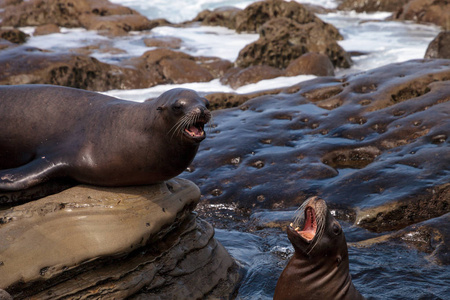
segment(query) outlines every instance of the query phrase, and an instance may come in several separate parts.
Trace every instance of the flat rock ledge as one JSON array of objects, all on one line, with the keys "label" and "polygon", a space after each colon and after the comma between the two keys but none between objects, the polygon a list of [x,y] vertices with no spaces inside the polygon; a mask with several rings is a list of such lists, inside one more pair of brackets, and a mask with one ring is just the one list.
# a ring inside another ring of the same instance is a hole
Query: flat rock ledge
[{"label": "flat rock ledge", "polygon": [[237,289],[241,274],[241,269],[220,243],[215,240],[213,227],[192,212],[200,198],[198,186],[187,180],[175,178],[164,183],[150,186],[111,188],[96,187],[81,185],[50,196],[5,210],[0,212],[0,289],[4,289],[15,299],[59,299],[63,298],[90,299],[167,299],[230,298]]}]

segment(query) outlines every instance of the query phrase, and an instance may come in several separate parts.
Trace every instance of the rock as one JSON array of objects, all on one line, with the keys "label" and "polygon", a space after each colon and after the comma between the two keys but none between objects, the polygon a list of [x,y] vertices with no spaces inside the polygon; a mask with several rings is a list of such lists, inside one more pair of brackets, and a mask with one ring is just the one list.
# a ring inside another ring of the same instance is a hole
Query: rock
[{"label": "rock", "polygon": [[432,40],[427,49],[425,54],[425,58],[437,58],[450,59],[450,31],[444,31],[439,33],[437,37]]},{"label": "rock", "polygon": [[448,225],[450,220],[450,213],[445,214],[445,215],[409,226],[399,231],[371,239],[358,242],[352,244],[353,247],[370,247],[382,243],[402,242],[413,246],[418,249],[418,250],[429,254],[428,259],[436,263],[444,265],[449,265],[450,263],[449,247],[450,243],[450,230]]},{"label": "rock", "polygon": [[192,165],[182,176],[195,182],[200,188],[203,196],[200,208],[202,216],[225,214],[231,219],[241,213],[247,214],[258,208],[277,209],[297,207],[309,196],[320,195],[332,208],[355,224],[378,232],[397,229],[448,213],[450,206],[449,169],[450,155],[449,148],[450,114],[448,102],[450,91],[450,60],[413,60],[339,78],[321,77],[301,83],[280,93],[253,98],[238,107],[214,112],[211,133],[202,144]]},{"label": "rock", "polygon": [[34,31],[34,36],[51,34],[54,33],[60,33],[60,29],[57,25],[53,24],[47,24],[45,25],[37,26]]},{"label": "rock", "polygon": [[69,0],[33,0],[31,1],[25,1],[15,5],[6,6],[1,23],[4,26],[22,27],[25,26],[37,26],[51,23],[61,27],[83,27],[90,30],[96,30],[105,31],[109,34],[114,35],[122,35],[127,32],[134,30],[150,30],[154,24],[134,10],[117,4],[113,4],[106,0],[97,1],[91,0],[81,0],[77,1]]},{"label": "rock", "polygon": [[401,8],[394,13],[393,18],[397,20],[411,20],[418,23],[432,23],[442,27],[445,30],[450,30],[450,23],[449,19],[450,11],[450,4],[448,1],[432,0],[411,0]]},{"label": "rock", "polygon": [[195,61],[204,68],[207,69],[214,78],[219,78],[223,76],[229,69],[233,67],[233,65],[230,61],[216,57],[205,57],[201,56],[199,57],[195,57]]},{"label": "rock", "polygon": [[222,7],[216,9],[212,11],[208,10],[205,10],[199,13],[191,22],[201,22],[202,25],[207,26],[221,26],[226,27],[232,29],[236,29],[236,15],[242,10],[234,7]]},{"label": "rock", "polygon": [[129,31],[138,31],[149,30],[153,28],[150,21],[145,17],[139,14],[129,14],[125,15],[96,16],[89,15],[85,16],[79,19],[84,27],[90,30],[96,30],[107,35],[118,36],[126,35]]},{"label": "rock", "polygon": [[33,47],[19,46],[21,47],[9,48],[0,52],[0,84],[49,84],[60,85],[96,91],[102,91],[120,88],[133,88],[144,87],[145,82],[142,82],[142,75],[139,70],[107,64],[100,62],[96,59],[85,55],[79,55],[71,53],[55,53],[38,49]]},{"label": "rock", "polygon": [[210,103],[209,110],[215,110],[236,107],[253,98],[268,94],[277,94],[281,92],[281,89],[275,89],[273,90],[261,91],[247,94],[225,93],[220,92],[218,93],[213,93],[205,95],[205,99],[206,97]]},{"label": "rock", "polygon": [[262,25],[268,21],[275,18],[282,18],[284,17],[289,19],[296,23],[303,24],[311,23],[319,20],[314,14],[309,12],[304,6],[294,1],[288,2],[280,0],[267,0],[253,3],[237,14],[236,19],[236,32],[257,32]]},{"label": "rock", "polygon": [[298,58],[290,62],[285,71],[285,76],[295,76],[305,74],[310,74],[318,76],[334,76],[334,69],[333,65],[330,60],[326,55],[313,52],[305,54]]},{"label": "rock", "polygon": [[164,183],[149,186],[114,188],[104,188],[81,185],[47,197],[0,212],[0,249],[1,257],[0,288],[5,289],[16,299],[33,298],[39,299],[86,298],[112,298],[123,299],[128,297],[162,299],[228,298],[235,290],[240,276],[239,267],[227,252],[214,238],[213,227],[192,213],[200,195],[198,188],[191,182],[181,179],[173,179]]},{"label": "rock", "polygon": [[337,39],[341,37],[335,28],[319,20],[303,24],[283,17],[269,20],[260,27],[260,38],[256,41],[248,45],[241,50],[236,61],[236,65],[243,67],[247,67],[251,65],[267,65],[281,69],[286,68],[291,61],[308,52],[315,52],[327,55],[335,67],[348,68],[351,64],[351,57],[337,43]]},{"label": "rock", "polygon": [[0,38],[12,42],[10,43],[22,44],[26,42],[26,39],[28,35],[21,31],[17,29],[1,29],[0,27]]},{"label": "rock", "polygon": [[234,68],[228,71],[220,80],[222,84],[226,84],[230,85],[233,89],[237,89],[237,88],[251,83],[255,83],[265,79],[270,79],[278,77],[283,75],[282,71],[276,68],[268,66],[262,65],[257,66],[252,66],[244,69],[240,68]]},{"label": "rock", "polygon": [[169,82],[177,84],[192,82],[206,82],[210,81],[214,78],[209,72],[209,71],[199,65],[195,61],[188,59],[183,58],[170,60],[165,59],[160,62],[160,66],[162,67],[163,76],[169,79]]},{"label": "rock", "polygon": [[143,40],[145,45],[148,47],[169,48],[175,49],[179,49],[181,47],[182,41],[181,39],[174,37],[160,37],[156,38],[146,38]]},{"label": "rock", "polygon": [[376,1],[356,0],[343,0],[338,6],[337,10],[344,10],[349,11],[353,10],[357,12],[366,12],[387,11],[394,12],[401,8],[404,5],[410,1],[408,0],[380,0]]}]

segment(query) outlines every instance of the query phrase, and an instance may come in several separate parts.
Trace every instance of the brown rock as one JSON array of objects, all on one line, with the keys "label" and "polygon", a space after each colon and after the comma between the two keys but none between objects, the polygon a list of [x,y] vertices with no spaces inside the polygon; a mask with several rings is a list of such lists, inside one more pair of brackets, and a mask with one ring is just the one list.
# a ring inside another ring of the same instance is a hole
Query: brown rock
[{"label": "brown rock", "polygon": [[177,84],[191,82],[205,82],[210,81],[214,78],[209,72],[209,71],[199,65],[193,60],[181,58],[182,59],[170,59],[172,60],[165,59],[160,62],[160,66],[162,67],[163,76],[168,79],[170,83],[175,83]]},{"label": "brown rock", "polygon": [[326,55],[313,52],[305,54],[298,58],[290,62],[285,71],[285,76],[294,76],[304,74],[310,74],[318,76],[334,76],[334,69],[332,64],[330,60]]},{"label": "brown rock", "polygon": [[17,29],[0,29],[0,38],[17,44],[22,44],[26,42],[26,39],[28,35],[21,31]]},{"label": "brown rock", "polygon": [[222,7],[216,9],[212,11],[208,10],[205,10],[199,13],[191,22],[201,22],[202,25],[207,26],[221,26],[226,27],[232,29],[236,29],[236,15],[242,10],[234,7]]},{"label": "brown rock", "polygon": [[335,67],[349,68],[351,61],[350,56],[337,44],[335,32],[328,24],[323,23],[314,23],[300,24],[287,18],[276,18],[269,21],[260,27],[260,39],[255,42],[248,45],[241,50],[235,64],[241,67],[246,67],[252,65],[258,65],[263,64],[279,68],[286,68],[291,61],[308,52],[315,52],[324,54],[328,56]]},{"label": "brown rock", "polygon": [[145,30],[153,28],[154,24],[134,10],[123,6],[111,3],[106,0],[97,1],[91,0],[81,0],[77,1],[69,0],[30,0],[14,6],[7,6],[3,14],[2,25],[18,27],[25,26],[37,26],[51,23],[63,27],[83,27],[92,30],[97,30],[106,31],[110,34],[115,35],[121,35],[132,30]]},{"label": "brown rock", "polygon": [[394,13],[393,18],[399,20],[411,20],[420,23],[432,23],[442,27],[445,30],[450,30],[450,4],[448,1],[432,0],[411,0],[401,8]]},{"label": "brown rock", "polygon": [[337,10],[353,10],[357,12],[368,12],[385,11],[389,11],[393,12],[398,10],[404,5],[410,1],[408,0],[379,0],[375,1],[357,0],[343,0],[338,6]]},{"label": "brown rock", "polygon": [[126,15],[109,15],[105,16],[89,15],[85,15],[80,17],[80,21],[85,28],[91,30],[96,30],[101,33],[105,33],[109,35],[116,36],[126,35],[130,31],[139,31],[148,30],[152,28],[152,23],[145,17],[141,15],[137,14],[128,14]]},{"label": "brown rock", "polygon": [[230,61],[226,60],[216,57],[196,57],[195,60],[198,64],[209,71],[214,78],[218,78],[224,76],[224,75],[233,65]]},{"label": "brown rock", "polygon": [[15,48],[7,49],[0,52],[0,84],[53,84],[98,91],[120,88],[144,87],[144,83],[142,83],[142,75],[139,70],[111,65],[100,62],[96,59],[88,56],[68,53],[60,53],[56,55],[52,52],[48,51],[44,51],[37,48],[20,46]]},{"label": "brown rock", "polygon": [[233,89],[237,89],[237,88],[251,83],[255,83],[265,79],[270,79],[278,77],[283,75],[282,71],[276,68],[268,66],[262,65],[257,66],[252,66],[244,69],[240,68],[234,68],[228,71],[221,80],[222,84],[226,84],[230,85]]},{"label": "brown rock", "polygon": [[182,41],[181,39],[174,37],[160,37],[156,38],[146,38],[143,40],[145,45],[148,47],[169,48],[175,49],[179,49],[181,47]]},{"label": "brown rock", "polygon": [[53,24],[47,24],[45,25],[37,26],[34,31],[34,34],[32,34],[36,36],[41,35],[45,35],[54,33],[58,33],[60,32],[60,28],[57,25]]},{"label": "brown rock", "polygon": [[253,3],[237,14],[236,19],[236,32],[257,32],[260,26],[271,19],[275,18],[286,17],[297,23],[304,24],[315,22],[318,18],[313,14],[304,8],[304,6],[294,1],[288,2],[280,0],[267,0]]},{"label": "brown rock", "polygon": [[199,189],[191,182],[181,179],[173,179],[166,182],[151,186],[116,188],[103,188],[84,186],[75,187],[54,195],[21,205],[1,212],[0,219],[0,250],[2,261],[0,277],[0,286],[6,289],[15,298],[59,299],[93,297],[100,297],[123,299],[131,296],[151,298],[158,296],[167,299],[185,298],[188,294],[190,298],[201,298],[208,294],[218,298],[228,298],[234,291],[239,278],[239,269],[233,259],[214,238],[213,227],[191,213],[200,197]]},{"label": "brown rock", "polygon": [[425,58],[437,58],[450,59],[450,31],[444,31],[439,33],[437,37],[433,39],[433,40],[429,45],[427,49],[425,54]]}]

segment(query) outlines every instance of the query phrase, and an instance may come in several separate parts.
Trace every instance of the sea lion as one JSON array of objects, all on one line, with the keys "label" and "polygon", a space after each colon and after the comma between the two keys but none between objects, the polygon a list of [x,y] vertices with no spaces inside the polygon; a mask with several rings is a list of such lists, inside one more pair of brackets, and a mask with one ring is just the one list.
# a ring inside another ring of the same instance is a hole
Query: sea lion
[{"label": "sea lion", "polygon": [[340,299],[365,299],[354,287],[349,272],[349,266],[348,251],[345,236],[340,225],[330,213],[324,200],[312,196],[302,204],[294,221],[287,229],[288,237],[294,248],[295,252],[280,276],[276,286],[274,297],[275,300],[303,299],[307,300]]},{"label": "sea lion", "polygon": [[72,88],[47,85],[23,85],[19,86],[0,86],[0,190],[13,191],[25,189],[46,181],[52,178],[69,177],[83,183],[104,186],[122,186],[150,184],[163,181],[178,175],[187,168],[194,158],[200,143],[205,137],[204,125],[210,120],[209,103],[205,98],[199,96],[195,91],[183,89],[173,89],[162,94],[155,100],[138,103],[122,100],[102,94]]}]

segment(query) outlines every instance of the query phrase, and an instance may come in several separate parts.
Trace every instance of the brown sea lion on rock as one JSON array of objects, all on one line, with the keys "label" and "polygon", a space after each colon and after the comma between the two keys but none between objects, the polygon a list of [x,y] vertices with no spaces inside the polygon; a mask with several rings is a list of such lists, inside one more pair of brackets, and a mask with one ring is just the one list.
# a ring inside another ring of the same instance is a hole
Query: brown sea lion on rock
[{"label": "brown sea lion on rock", "polygon": [[25,189],[57,177],[69,177],[83,183],[106,186],[121,186],[150,184],[163,181],[178,175],[192,162],[200,143],[205,137],[204,126],[210,119],[209,102],[193,91],[184,89],[174,89],[164,93],[154,100],[141,103],[135,103],[92,92],[64,87],[44,85],[0,86],[0,186],[0,190],[12,191]]},{"label": "brown sea lion on rock", "polygon": [[324,200],[313,197],[305,201],[301,207],[293,223],[287,227],[288,237],[294,247],[295,253],[280,276],[275,291],[274,300],[305,299],[317,300],[328,299],[364,299],[354,286],[349,273],[349,262],[347,244],[342,228],[330,213]]}]

